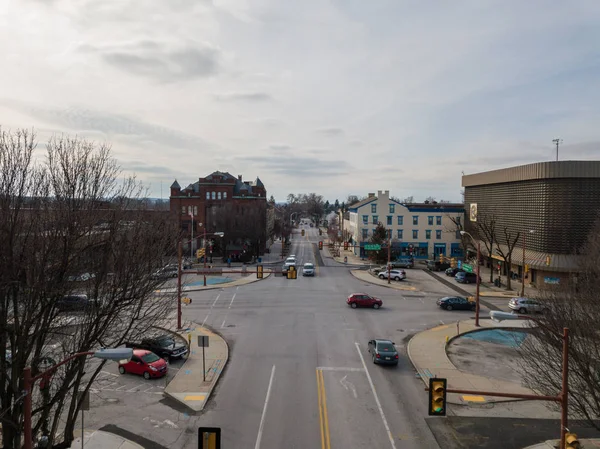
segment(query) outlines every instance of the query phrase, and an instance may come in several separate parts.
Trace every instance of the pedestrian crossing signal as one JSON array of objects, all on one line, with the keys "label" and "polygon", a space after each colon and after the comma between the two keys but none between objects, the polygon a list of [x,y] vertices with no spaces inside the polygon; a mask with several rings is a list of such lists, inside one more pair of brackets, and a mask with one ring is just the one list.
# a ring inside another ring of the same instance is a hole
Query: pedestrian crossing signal
[{"label": "pedestrian crossing signal", "polygon": [[348,242],[344,242],[344,250],[348,250],[349,245]]},{"label": "pedestrian crossing signal", "polygon": [[441,378],[429,378],[429,416],[446,416],[446,397],[447,379]]}]

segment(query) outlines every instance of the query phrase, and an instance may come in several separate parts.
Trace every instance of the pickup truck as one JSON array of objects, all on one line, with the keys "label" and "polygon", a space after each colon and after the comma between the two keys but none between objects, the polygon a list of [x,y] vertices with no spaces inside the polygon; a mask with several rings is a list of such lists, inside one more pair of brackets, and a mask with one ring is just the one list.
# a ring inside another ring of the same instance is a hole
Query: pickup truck
[{"label": "pickup truck", "polygon": [[170,359],[183,357],[184,355],[188,353],[188,348],[186,344],[177,341],[171,336],[167,334],[142,339],[141,342],[126,342],[125,344],[126,348],[144,349],[151,351],[160,357]]}]

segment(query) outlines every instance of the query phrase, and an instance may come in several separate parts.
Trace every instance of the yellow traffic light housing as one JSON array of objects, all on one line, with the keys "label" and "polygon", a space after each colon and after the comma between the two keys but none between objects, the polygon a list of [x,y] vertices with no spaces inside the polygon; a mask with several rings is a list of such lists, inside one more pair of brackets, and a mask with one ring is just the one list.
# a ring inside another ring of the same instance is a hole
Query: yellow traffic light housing
[{"label": "yellow traffic light housing", "polygon": [[456,258],[452,258],[450,262],[451,262],[451,266],[452,268],[456,268],[457,264]]},{"label": "yellow traffic light housing", "polygon": [[578,449],[582,446],[581,445],[576,434],[569,432],[568,431],[565,435],[565,449]]},{"label": "yellow traffic light housing", "polygon": [[221,449],[221,428],[211,427],[198,427],[198,449]]},{"label": "yellow traffic light housing", "polygon": [[304,236],[305,236],[305,231],[303,228],[301,231],[301,235]]},{"label": "yellow traffic light housing", "polygon": [[444,260],[444,256],[443,254],[439,254],[439,261],[440,263],[444,263],[445,259]]},{"label": "yellow traffic light housing", "polygon": [[446,416],[446,397],[447,379],[443,378],[429,378],[429,416]]},{"label": "yellow traffic light housing", "polygon": [[257,278],[259,279],[263,279],[263,267],[262,265],[258,265],[257,268]]}]

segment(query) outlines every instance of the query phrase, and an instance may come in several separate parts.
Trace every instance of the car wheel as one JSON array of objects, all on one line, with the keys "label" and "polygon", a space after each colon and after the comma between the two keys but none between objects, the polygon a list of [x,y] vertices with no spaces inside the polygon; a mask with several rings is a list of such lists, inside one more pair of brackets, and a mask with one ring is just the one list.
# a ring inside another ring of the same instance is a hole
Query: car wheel
[{"label": "car wheel", "polygon": [[527,310],[523,307],[522,306],[519,310],[519,313],[522,314],[526,314],[527,312]]},{"label": "car wheel", "polygon": [[395,277],[394,279],[395,281],[399,281],[402,279],[399,277]]},{"label": "car wheel", "polygon": [[384,276],[382,275],[379,276],[380,279],[384,279]]},{"label": "car wheel", "polygon": [[126,372],[126,371],[124,367],[125,366],[119,366],[119,370],[120,374],[125,374]]},{"label": "car wheel", "polygon": [[375,303],[374,305],[373,303],[373,308],[375,309],[379,309],[380,307],[381,306],[377,303]]},{"label": "car wheel", "polygon": [[446,310],[450,311],[454,309],[453,308],[451,305],[447,305],[446,308]]},{"label": "car wheel", "polygon": [[148,371],[145,371],[143,374],[144,379],[148,380],[150,379],[150,375]]},{"label": "car wheel", "polygon": [[354,302],[351,303],[351,308],[355,308],[353,309],[357,308],[357,304]]}]

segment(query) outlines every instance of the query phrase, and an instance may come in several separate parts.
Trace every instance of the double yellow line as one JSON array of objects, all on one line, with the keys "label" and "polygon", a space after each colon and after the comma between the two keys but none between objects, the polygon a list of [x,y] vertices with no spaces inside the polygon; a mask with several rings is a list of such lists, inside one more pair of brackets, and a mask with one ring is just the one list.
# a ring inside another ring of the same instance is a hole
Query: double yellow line
[{"label": "double yellow line", "polygon": [[331,449],[328,417],[327,408],[327,403],[323,375],[323,371],[319,369],[316,369],[317,384],[318,394],[318,402],[320,423],[321,439],[321,449]]}]

